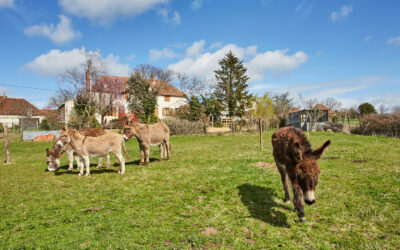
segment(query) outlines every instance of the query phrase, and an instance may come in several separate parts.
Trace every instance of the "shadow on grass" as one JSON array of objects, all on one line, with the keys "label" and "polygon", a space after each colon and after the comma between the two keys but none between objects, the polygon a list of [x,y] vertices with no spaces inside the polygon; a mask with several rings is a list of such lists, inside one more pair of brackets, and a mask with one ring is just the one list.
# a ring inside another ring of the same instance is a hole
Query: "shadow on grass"
[{"label": "shadow on grass", "polygon": [[[97,164],[90,164],[90,172],[91,176],[92,174],[111,173],[117,173],[119,169],[118,167],[118,170],[112,169],[108,169],[104,166],[101,168],[100,169],[96,168],[97,166]],[[69,166],[67,165],[63,165],[65,166],[60,166],[59,170],[53,173],[56,175],[71,174],[75,175],[79,173],[79,169],[78,171],[75,165],[74,167],[74,170],[70,172],[71,171],[67,171],[67,170]],[[86,173],[86,167],[84,170],[84,173]],[[61,172],[60,171],[61,169],[66,170]],[[118,165],[119,167],[119,164]]]},{"label": "shadow on grass", "polygon": [[[136,159],[138,160],[130,161],[129,162],[127,161],[124,163],[127,165],[139,165],[140,161],[140,159]],[[155,162],[158,161],[158,158],[149,158],[149,163]]]},{"label": "shadow on grass", "polygon": [[287,222],[287,218],[285,214],[278,210],[282,209],[291,210],[288,207],[277,203],[274,200],[277,196],[275,191],[273,189],[254,185],[248,184],[244,184],[237,187],[239,189],[239,193],[242,203],[246,206],[252,217],[275,226],[284,227],[289,228],[290,226]]}]

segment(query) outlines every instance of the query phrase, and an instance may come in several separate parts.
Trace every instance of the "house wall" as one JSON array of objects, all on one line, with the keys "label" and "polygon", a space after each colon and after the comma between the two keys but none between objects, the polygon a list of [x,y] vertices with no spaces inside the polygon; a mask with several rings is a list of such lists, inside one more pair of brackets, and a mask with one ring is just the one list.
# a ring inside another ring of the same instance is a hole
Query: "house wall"
[{"label": "house wall", "polygon": [[[13,127],[13,125],[15,126],[19,126],[20,124],[19,125],[20,118],[24,118],[22,116],[16,115],[0,115],[0,123],[4,124],[5,125],[9,128]],[[39,120],[39,124],[45,117],[43,116],[32,116],[29,118],[38,118]]]},{"label": "house wall", "polygon": [[168,117],[167,116],[163,114],[163,109],[167,108],[175,110],[176,109],[183,105],[187,104],[188,103],[186,99],[187,98],[180,97],[176,97],[170,96],[168,101],[167,102],[165,96],[158,96],[157,99],[157,106],[156,113],[157,111],[159,112],[155,115],[159,118],[162,119],[166,117]]},{"label": "house wall", "polygon": [[[186,98],[180,97],[176,97],[170,96],[168,102],[164,96],[157,96],[157,105],[156,109],[157,113],[156,116],[161,119],[168,117],[163,114],[163,109],[168,108],[175,110],[181,106],[187,104]],[[60,113],[60,118],[62,122],[69,123],[70,119],[72,111],[73,111],[74,105],[72,100],[66,102],[64,106],[59,109]],[[121,99],[114,102],[116,107],[117,107],[117,111],[115,115],[108,115],[103,118],[108,123],[114,119],[118,119],[118,115],[120,111],[118,109],[119,104],[124,107],[124,113],[130,113],[126,99]],[[100,124],[101,122],[101,116],[96,113],[96,118]]]}]

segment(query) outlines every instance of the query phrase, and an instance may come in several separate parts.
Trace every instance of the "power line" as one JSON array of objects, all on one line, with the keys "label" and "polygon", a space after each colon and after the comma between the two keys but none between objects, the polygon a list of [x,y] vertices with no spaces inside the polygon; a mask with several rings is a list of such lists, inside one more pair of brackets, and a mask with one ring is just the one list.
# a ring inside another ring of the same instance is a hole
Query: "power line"
[{"label": "power line", "polygon": [[11,87],[19,88],[30,89],[38,90],[47,91],[57,91],[54,89],[49,89],[43,88],[31,87],[27,86],[19,85],[6,84],[0,83],[0,86]]}]

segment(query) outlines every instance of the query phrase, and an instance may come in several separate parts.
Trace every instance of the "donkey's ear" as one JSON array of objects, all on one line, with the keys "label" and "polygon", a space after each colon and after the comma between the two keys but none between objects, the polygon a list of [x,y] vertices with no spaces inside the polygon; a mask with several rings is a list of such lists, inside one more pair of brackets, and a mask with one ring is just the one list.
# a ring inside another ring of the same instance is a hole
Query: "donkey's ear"
[{"label": "donkey's ear", "polygon": [[295,158],[297,162],[300,162],[301,161],[303,157],[302,156],[303,153],[298,142],[295,142],[293,145],[293,153]]},{"label": "donkey's ear", "polygon": [[326,148],[330,145],[331,141],[329,140],[327,141],[321,146],[312,152],[312,155],[318,159],[320,159],[322,154]]}]

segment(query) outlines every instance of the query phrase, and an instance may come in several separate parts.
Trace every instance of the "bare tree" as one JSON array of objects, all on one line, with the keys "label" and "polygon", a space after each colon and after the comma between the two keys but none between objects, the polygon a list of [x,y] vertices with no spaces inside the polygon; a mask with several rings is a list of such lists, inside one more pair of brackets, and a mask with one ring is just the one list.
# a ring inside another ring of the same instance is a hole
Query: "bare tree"
[{"label": "bare tree", "polygon": [[304,100],[302,96],[300,94],[299,97],[302,106],[306,113],[307,119],[306,117],[306,122],[309,122],[308,131],[311,131],[313,127],[314,128],[316,123],[326,114],[326,112],[320,109],[317,104],[318,104],[318,100],[316,98],[312,99]]},{"label": "bare tree", "polygon": [[157,103],[157,99],[158,93],[164,82],[170,82],[172,78],[172,72],[168,70],[164,70],[154,66],[146,64],[144,64],[136,67],[133,71],[127,83],[127,90],[129,107],[133,110],[136,116],[142,119],[142,121],[149,123],[151,122],[151,118],[154,114]]},{"label": "bare tree", "polygon": [[387,111],[387,109],[384,104],[381,104],[378,108],[380,114],[385,114]]},{"label": "bare tree", "polygon": [[[93,114],[93,106],[95,103],[95,95],[91,95],[92,87],[92,82],[94,83],[103,75],[107,73],[105,61],[101,59],[98,51],[90,51],[85,53],[85,61],[81,64],[74,68],[66,70],[57,76],[60,86],[60,87],[56,95],[50,99],[49,106],[58,107],[68,100],[75,100],[79,96],[80,102],[86,105],[79,105],[85,110],[80,110],[77,114]],[[79,120],[79,115],[75,118]],[[94,120],[85,118],[84,120]],[[65,84],[62,87],[61,84]]]},{"label": "bare tree", "polygon": [[20,121],[20,128],[21,138],[22,140],[22,136],[24,128],[25,119],[27,119],[31,117],[33,113],[33,107],[28,102],[24,101],[19,101],[15,107],[16,112],[19,117]]},{"label": "bare tree", "polygon": [[400,114],[400,105],[398,106],[393,107],[392,112],[392,113],[396,114]]},{"label": "bare tree", "polygon": [[95,103],[97,112],[101,115],[101,120],[103,125],[103,119],[108,113],[112,112],[115,102],[119,100],[123,99],[125,88],[125,81],[118,77],[106,76],[102,76],[104,77],[99,78],[93,86],[93,92],[95,95]]},{"label": "bare tree", "polygon": [[324,105],[333,111],[336,111],[340,109],[342,105],[342,103],[333,98],[328,98],[323,101],[323,103]]}]

